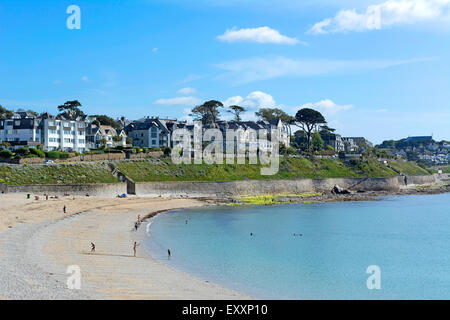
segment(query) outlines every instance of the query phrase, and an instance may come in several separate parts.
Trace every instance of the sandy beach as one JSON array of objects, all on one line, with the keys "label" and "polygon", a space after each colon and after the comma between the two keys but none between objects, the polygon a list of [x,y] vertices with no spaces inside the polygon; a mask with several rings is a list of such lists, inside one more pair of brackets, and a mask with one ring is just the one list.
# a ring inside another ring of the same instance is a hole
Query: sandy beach
[{"label": "sandy beach", "polygon": [[[25,194],[0,195],[0,201],[2,205],[0,217],[0,299],[187,299],[201,300],[206,299],[248,299],[248,297],[184,273],[162,264],[148,256],[142,246],[138,247],[137,257],[133,257],[133,242],[142,240],[142,233],[133,231],[134,224],[139,214],[143,217],[158,211],[199,206],[204,206],[205,202],[187,199],[159,199],[130,197],[125,199],[73,197],[45,200],[26,199]],[[66,272],[68,266],[79,266],[81,273],[81,290],[69,290],[66,283],[69,276]],[[96,250],[94,254],[90,252],[92,242],[96,244]],[[68,213],[62,213],[65,205]]]}]

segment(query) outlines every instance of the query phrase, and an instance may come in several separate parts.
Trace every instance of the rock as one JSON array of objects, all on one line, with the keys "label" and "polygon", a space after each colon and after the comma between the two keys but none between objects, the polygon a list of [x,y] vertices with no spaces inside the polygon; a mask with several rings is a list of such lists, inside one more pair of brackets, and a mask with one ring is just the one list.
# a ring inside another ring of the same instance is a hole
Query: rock
[{"label": "rock", "polygon": [[332,190],[332,193],[338,195],[350,194],[350,191],[342,188],[339,186],[337,185],[336,184]]}]

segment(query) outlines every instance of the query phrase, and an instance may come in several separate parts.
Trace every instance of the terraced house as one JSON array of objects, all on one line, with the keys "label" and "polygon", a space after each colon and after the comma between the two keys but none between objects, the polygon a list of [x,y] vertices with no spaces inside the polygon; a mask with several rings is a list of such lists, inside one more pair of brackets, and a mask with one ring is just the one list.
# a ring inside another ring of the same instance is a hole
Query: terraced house
[{"label": "terraced house", "polygon": [[48,151],[59,150],[67,152],[78,152],[82,153],[86,151],[86,122],[82,118],[74,120],[70,120],[60,116],[55,117],[47,113],[44,113],[37,117],[27,112],[19,112],[14,114],[12,119],[0,120],[0,142],[7,142],[11,149],[15,149],[26,146],[34,148],[40,145],[44,151]]},{"label": "terraced house", "polygon": [[95,121],[87,125],[86,137],[87,145],[88,149],[95,149],[103,147],[113,148],[114,147],[127,147],[127,136],[124,130],[117,130],[111,126],[103,125]]},{"label": "terraced house", "polygon": [[125,127],[124,130],[128,136],[133,140],[133,146],[152,148],[169,147],[171,146],[171,135],[174,128],[181,124],[182,126],[185,122],[174,120],[147,117],[133,122]]}]

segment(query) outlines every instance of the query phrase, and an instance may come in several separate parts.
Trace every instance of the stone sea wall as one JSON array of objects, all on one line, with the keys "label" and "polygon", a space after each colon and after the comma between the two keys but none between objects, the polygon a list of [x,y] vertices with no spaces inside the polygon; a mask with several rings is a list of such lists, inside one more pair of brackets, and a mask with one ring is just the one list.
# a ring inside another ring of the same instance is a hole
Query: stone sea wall
[{"label": "stone sea wall", "polygon": [[48,194],[52,196],[57,195],[61,196],[65,194],[76,195],[80,195],[84,196],[86,195],[93,196],[110,197],[114,197],[120,194],[127,193],[127,183],[112,183],[110,184],[96,184],[74,185],[35,185],[7,186],[6,191],[8,193],[29,193],[33,195],[39,195]]},{"label": "stone sea wall", "polygon": [[276,194],[298,194],[314,192],[330,192],[335,185],[354,191],[379,191],[396,192],[403,188],[425,185],[431,185],[437,183],[438,179],[436,175],[416,176],[384,178],[341,178],[317,179],[271,180],[255,180],[212,182],[151,182],[137,183],[127,179],[122,183],[74,185],[34,185],[12,186],[0,185],[0,192],[17,193],[29,193],[39,195],[45,194],[56,195],[62,195],[66,193],[73,195],[84,195],[112,197],[125,193],[153,197],[190,197],[195,198],[205,197],[222,198],[240,196],[271,195]]},{"label": "stone sea wall", "polygon": [[336,185],[346,189],[366,191],[386,191],[395,192],[400,189],[399,180],[395,176],[394,178],[364,179],[344,178],[322,179],[271,180],[258,180],[238,181],[216,182],[159,182],[135,183],[135,194],[141,196],[166,197],[170,196],[177,197],[220,197],[247,196],[277,194],[298,194],[312,192],[329,192]]}]

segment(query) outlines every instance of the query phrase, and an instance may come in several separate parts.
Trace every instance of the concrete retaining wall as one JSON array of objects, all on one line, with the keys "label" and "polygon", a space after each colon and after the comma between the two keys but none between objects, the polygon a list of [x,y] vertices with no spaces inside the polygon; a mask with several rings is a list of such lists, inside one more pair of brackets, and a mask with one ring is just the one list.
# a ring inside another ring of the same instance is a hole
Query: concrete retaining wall
[{"label": "concrete retaining wall", "polygon": [[335,185],[354,190],[373,191],[389,191],[393,192],[398,191],[400,187],[397,178],[366,179],[336,178],[338,179],[308,179],[286,180],[259,180],[239,181],[217,182],[161,182],[135,183],[135,194],[139,196],[168,197],[177,197],[181,196],[190,197],[221,197],[244,196],[276,194],[298,194],[310,192],[330,192]]},{"label": "concrete retaining wall", "polygon": [[112,197],[125,193],[141,196],[164,197],[223,197],[246,196],[277,194],[298,194],[312,192],[330,192],[335,185],[355,191],[384,191],[395,192],[406,187],[421,185],[430,185],[437,182],[436,176],[409,176],[405,185],[405,177],[381,178],[342,178],[320,179],[274,180],[259,180],[212,182],[157,182],[135,183],[129,180],[123,183],[105,184],[70,185],[40,185],[8,186],[0,185],[0,192],[5,191],[9,193],[22,193],[60,195],[67,193],[73,195],[84,195]]},{"label": "concrete retaining wall", "polygon": [[407,187],[422,186],[420,185],[427,186],[432,185],[438,182],[439,179],[438,179],[437,175],[429,175],[427,176],[401,176],[397,177],[398,179],[399,184],[401,188]]},{"label": "concrete retaining wall", "polygon": [[41,195],[45,194],[54,195],[62,195],[66,194],[75,195],[84,195],[107,197],[116,197],[117,195],[127,193],[127,183],[113,183],[109,184],[97,184],[75,185],[34,185],[12,186],[11,185],[7,186],[7,193],[29,193],[35,195]]}]

